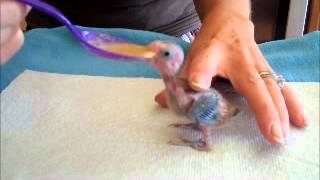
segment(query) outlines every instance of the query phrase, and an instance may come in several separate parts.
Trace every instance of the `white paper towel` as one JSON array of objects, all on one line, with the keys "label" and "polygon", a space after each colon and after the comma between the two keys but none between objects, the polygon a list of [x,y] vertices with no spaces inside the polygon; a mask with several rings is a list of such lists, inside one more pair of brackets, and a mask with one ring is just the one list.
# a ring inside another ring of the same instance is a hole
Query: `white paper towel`
[{"label": "white paper towel", "polygon": [[283,147],[269,145],[261,136],[253,116],[244,103],[241,112],[220,128],[215,129],[213,137],[213,151],[209,153],[195,151],[191,148],[171,146],[166,144],[168,140],[176,138],[180,135],[193,135],[192,131],[181,132],[176,129],[167,127],[171,123],[188,121],[174,114],[167,110],[159,108],[153,100],[154,95],[164,87],[159,79],[95,77],[64,75],[26,71],[11,83],[1,94],[1,180],[128,180],[226,180],[295,179],[314,180],[319,179],[319,83],[292,83],[305,103],[305,110],[312,120],[310,126],[304,130],[291,128],[291,136],[287,145]]}]

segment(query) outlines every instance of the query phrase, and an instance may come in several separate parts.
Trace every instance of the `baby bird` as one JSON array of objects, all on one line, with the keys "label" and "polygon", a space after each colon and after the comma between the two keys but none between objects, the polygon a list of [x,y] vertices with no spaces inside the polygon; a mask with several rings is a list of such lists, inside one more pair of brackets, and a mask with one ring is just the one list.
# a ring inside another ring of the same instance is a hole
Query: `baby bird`
[{"label": "baby bird", "polygon": [[151,50],[156,54],[149,62],[158,70],[165,85],[166,98],[169,109],[173,110],[178,113],[184,115],[193,122],[192,123],[186,124],[172,124],[171,126],[179,128],[196,129],[203,133],[203,138],[197,141],[192,141],[182,138],[180,142],[169,141],[169,144],[175,145],[188,146],[201,151],[211,151],[211,134],[212,126],[219,124],[224,120],[230,117],[235,113],[236,108],[229,104],[218,91],[212,88],[198,92],[191,89],[186,80],[180,79],[176,76],[184,61],[184,54],[181,48],[174,44],[161,41],[155,41],[147,46]]}]

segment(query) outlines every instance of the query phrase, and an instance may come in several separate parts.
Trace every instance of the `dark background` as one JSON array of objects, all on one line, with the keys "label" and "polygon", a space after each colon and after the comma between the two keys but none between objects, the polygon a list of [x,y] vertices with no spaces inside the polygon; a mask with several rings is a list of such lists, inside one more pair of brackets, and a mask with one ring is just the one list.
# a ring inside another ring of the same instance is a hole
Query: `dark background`
[{"label": "dark background", "polygon": [[288,13],[289,10],[290,0],[252,0],[252,19],[255,25],[255,35],[256,41],[260,43],[273,40],[284,39],[286,30]]},{"label": "dark background", "polygon": [[[252,0],[252,19],[255,26],[255,38],[258,43],[266,42],[268,41],[275,40],[284,39],[285,37],[287,22],[290,0]],[[52,20],[49,16],[47,21]],[[313,0],[309,0],[309,5],[311,1]],[[32,11],[29,15],[33,13]],[[28,23],[28,17],[27,20]]]}]

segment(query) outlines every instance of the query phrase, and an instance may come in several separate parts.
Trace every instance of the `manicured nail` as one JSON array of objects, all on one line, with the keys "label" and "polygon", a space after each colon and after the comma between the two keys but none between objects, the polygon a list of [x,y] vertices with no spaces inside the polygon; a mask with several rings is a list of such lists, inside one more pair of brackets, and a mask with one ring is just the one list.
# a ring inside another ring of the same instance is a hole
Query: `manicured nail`
[{"label": "manicured nail", "polygon": [[283,132],[283,138],[284,136],[283,142],[286,143],[287,142],[289,138],[289,133],[290,135],[289,131],[285,131],[287,132]]},{"label": "manicured nail", "polygon": [[278,143],[283,144],[285,143],[284,140],[282,133],[282,131],[280,127],[278,126],[280,125],[273,124],[271,128],[271,134],[273,137],[274,141],[276,141]]},{"label": "manicured nail", "polygon": [[204,90],[209,89],[210,85],[207,84],[209,83],[206,83],[205,79],[198,75],[193,75],[191,79],[191,85],[196,88],[202,90]]},{"label": "manicured nail", "polygon": [[304,123],[305,127],[310,125],[310,121],[309,118],[304,118]]},{"label": "manicured nail", "polygon": [[289,136],[289,130],[288,130],[284,132],[283,134],[284,138],[285,143],[286,142]]}]

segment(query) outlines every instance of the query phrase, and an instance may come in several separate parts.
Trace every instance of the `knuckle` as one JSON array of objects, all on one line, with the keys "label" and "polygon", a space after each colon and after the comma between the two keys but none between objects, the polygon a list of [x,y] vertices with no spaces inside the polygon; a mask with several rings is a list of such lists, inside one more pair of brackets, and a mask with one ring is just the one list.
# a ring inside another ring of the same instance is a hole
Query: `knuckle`
[{"label": "knuckle", "polygon": [[242,51],[247,45],[247,44],[244,39],[240,37],[236,34],[233,32],[232,32],[230,40],[226,42],[226,44],[227,48],[228,48],[235,51]]},{"label": "knuckle", "polygon": [[257,84],[261,82],[262,80],[258,74],[251,72],[250,74],[249,72],[246,79],[248,83],[253,84]]}]

